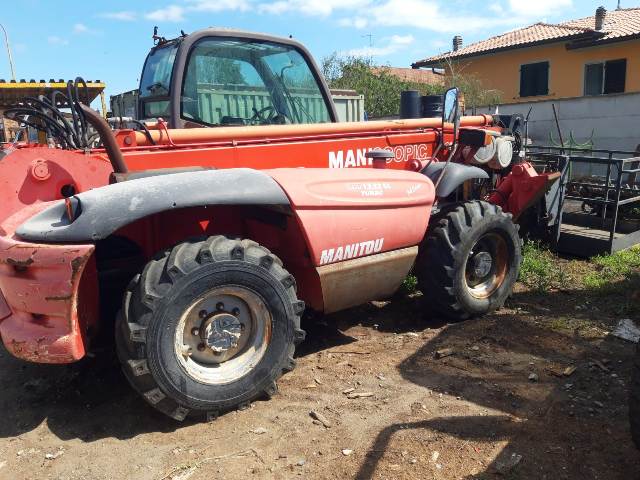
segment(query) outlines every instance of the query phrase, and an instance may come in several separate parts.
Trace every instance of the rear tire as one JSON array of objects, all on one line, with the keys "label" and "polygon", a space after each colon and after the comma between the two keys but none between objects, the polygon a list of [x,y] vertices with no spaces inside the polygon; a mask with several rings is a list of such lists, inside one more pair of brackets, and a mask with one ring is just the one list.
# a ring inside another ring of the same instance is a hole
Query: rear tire
[{"label": "rear tire", "polygon": [[635,443],[637,448],[640,449],[640,343],[636,350],[631,380],[629,402],[629,413],[631,434],[632,438]]},{"label": "rear tire", "polygon": [[187,415],[214,418],[222,412],[247,406],[255,399],[276,394],[276,379],[296,366],[293,357],[295,346],[304,339],[304,331],[300,329],[300,317],[305,305],[296,298],[295,280],[282,266],[282,262],[265,248],[250,240],[235,240],[222,236],[216,236],[203,241],[185,242],[159,254],[130,282],[116,326],[117,351],[126,376],[132,385],[153,407],[177,420],[183,420]]},{"label": "rear tire", "polygon": [[471,201],[447,206],[432,218],[424,241],[421,247],[415,270],[418,280],[418,285],[424,296],[425,309],[431,314],[444,316],[451,319],[460,320],[494,311],[501,306],[510,294],[517,279],[521,262],[521,241],[510,214],[504,213],[498,206],[482,201]]}]

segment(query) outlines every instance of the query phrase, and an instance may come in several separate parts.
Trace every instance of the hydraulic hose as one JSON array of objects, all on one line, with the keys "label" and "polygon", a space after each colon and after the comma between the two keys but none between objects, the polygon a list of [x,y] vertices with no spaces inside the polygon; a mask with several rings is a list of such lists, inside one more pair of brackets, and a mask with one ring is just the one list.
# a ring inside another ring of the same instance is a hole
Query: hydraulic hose
[{"label": "hydraulic hose", "polygon": [[87,120],[99,134],[111,163],[115,173],[127,173],[128,169],[124,160],[122,153],[108,124],[99,114],[83,103],[79,103],[80,109]]},{"label": "hydraulic hose", "polygon": [[[77,77],[74,82],[67,82],[66,94],[56,90],[48,97],[42,96],[38,98],[28,97],[15,106],[4,111],[6,116],[22,124],[45,132],[48,139],[54,139],[61,148],[76,149],[91,149],[90,138],[94,136],[90,130],[89,125],[97,132],[101,139],[115,173],[126,173],[128,170],[121,151],[109,126],[106,121],[87,105],[90,99],[87,84],[81,77]],[[153,144],[154,140],[144,124],[137,124],[143,131],[147,141]],[[70,114],[64,114],[61,109],[69,108]]]}]

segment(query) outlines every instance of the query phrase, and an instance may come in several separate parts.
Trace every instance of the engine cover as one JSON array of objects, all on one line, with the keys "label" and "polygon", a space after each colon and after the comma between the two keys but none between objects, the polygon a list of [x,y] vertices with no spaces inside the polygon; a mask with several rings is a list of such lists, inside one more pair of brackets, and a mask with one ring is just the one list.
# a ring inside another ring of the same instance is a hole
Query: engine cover
[{"label": "engine cover", "polygon": [[499,137],[495,139],[496,151],[493,157],[489,163],[489,165],[491,168],[500,170],[506,168],[511,164],[513,155],[513,144],[510,138],[504,137]]},{"label": "engine cover", "polygon": [[513,145],[511,137],[491,137],[490,143],[477,149],[468,146],[463,149],[463,156],[466,162],[477,165],[486,166],[492,169],[501,170],[507,167],[511,164],[513,153]]}]

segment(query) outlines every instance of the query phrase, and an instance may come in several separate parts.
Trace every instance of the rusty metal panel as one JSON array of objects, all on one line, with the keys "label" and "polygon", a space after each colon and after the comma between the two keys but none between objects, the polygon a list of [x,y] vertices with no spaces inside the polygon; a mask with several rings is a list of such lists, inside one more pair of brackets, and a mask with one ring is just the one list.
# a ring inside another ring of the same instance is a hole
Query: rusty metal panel
[{"label": "rusty metal panel", "polygon": [[[36,212],[47,207],[47,202],[25,208],[5,221],[2,225],[7,236],[0,236],[0,290],[10,310],[10,315],[0,321],[0,335],[8,351],[18,358],[41,363],[69,363],[81,359],[85,354],[85,337],[87,326],[95,320],[97,309],[97,297],[95,293],[97,282],[93,260],[94,245],[46,245],[19,241],[13,235],[16,225]],[[81,283],[93,289],[84,292],[85,300],[79,295]],[[79,318],[78,306],[83,303],[83,318]],[[82,278],[87,266],[92,267],[86,272],[94,278]]]},{"label": "rusty metal panel", "polygon": [[8,305],[1,291],[0,292],[0,321],[1,321],[11,315],[11,310]]},{"label": "rusty metal panel", "polygon": [[412,267],[418,252],[418,246],[401,249],[323,266],[317,268],[321,283],[324,303],[324,313],[330,313],[361,304],[371,300],[388,298],[398,289]]}]

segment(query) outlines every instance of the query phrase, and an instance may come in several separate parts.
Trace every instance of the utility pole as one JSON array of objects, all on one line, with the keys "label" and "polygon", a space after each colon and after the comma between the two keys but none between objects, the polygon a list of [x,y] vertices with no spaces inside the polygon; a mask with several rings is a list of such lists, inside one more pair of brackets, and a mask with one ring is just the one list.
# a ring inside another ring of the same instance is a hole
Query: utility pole
[{"label": "utility pole", "polygon": [[12,78],[15,82],[16,78],[15,75],[15,71],[13,61],[10,47],[9,40],[7,32],[5,28],[2,24],[0,24],[0,29],[1,27],[4,33],[5,41],[5,42],[9,60]]},{"label": "utility pole", "polygon": [[371,47],[373,46],[372,39],[373,35],[371,34],[364,34],[366,35],[362,35],[361,37],[370,39],[369,40],[369,47]]}]

